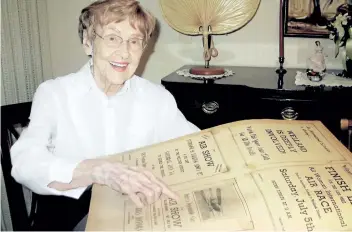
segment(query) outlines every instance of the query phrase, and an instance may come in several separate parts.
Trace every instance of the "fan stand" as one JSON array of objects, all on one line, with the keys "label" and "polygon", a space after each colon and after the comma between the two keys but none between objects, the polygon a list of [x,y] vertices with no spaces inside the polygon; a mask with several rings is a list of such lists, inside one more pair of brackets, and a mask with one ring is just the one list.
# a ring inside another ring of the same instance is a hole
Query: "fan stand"
[{"label": "fan stand", "polygon": [[217,75],[223,75],[225,72],[224,68],[219,68],[213,67],[209,68],[205,67],[193,67],[190,69],[190,73],[194,75],[208,76]]},{"label": "fan stand", "polygon": [[218,50],[214,47],[214,43],[211,36],[212,30],[211,32],[211,27],[212,26],[208,25],[207,30],[203,30],[203,26],[199,26],[199,30],[203,35],[203,44],[204,50],[203,57],[205,61],[205,66],[203,67],[193,67],[190,69],[190,73],[194,75],[200,75],[205,77],[208,76],[219,75],[223,75],[225,72],[224,68],[218,67],[209,67],[209,64],[211,57],[217,57],[218,55]]}]

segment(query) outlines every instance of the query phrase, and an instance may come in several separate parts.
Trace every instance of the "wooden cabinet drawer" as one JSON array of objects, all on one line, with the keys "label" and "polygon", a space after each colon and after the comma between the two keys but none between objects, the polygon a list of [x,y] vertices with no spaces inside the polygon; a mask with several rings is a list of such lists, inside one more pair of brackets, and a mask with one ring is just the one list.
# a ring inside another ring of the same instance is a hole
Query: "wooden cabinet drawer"
[{"label": "wooden cabinet drawer", "polygon": [[257,99],[250,103],[253,106],[248,109],[249,110],[248,114],[249,114],[251,118],[265,118],[274,119],[297,120],[313,120],[319,118],[322,110],[318,102],[314,101],[306,100],[298,100],[276,99],[265,98],[261,99]]},{"label": "wooden cabinet drawer", "polygon": [[219,85],[215,86],[199,85],[189,85],[185,88],[180,88],[171,86],[167,88],[175,97],[178,107],[187,119],[202,129],[208,128],[222,124],[238,120],[243,118],[242,114],[237,112],[235,106],[237,105],[236,101],[233,97],[233,89],[226,86]]},{"label": "wooden cabinet drawer", "polygon": [[180,109],[184,114],[187,119],[202,129],[210,128],[211,127],[226,123],[231,121],[231,114],[229,114],[229,110],[232,108],[229,99],[222,95],[217,95],[211,96],[207,94],[199,95],[193,96],[187,99],[187,102],[178,104]]}]

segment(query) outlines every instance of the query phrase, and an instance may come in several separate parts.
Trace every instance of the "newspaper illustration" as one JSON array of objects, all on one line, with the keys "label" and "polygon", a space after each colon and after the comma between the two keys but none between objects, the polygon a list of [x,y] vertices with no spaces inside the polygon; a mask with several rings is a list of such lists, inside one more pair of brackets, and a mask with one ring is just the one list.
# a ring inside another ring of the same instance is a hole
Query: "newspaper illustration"
[{"label": "newspaper illustration", "polygon": [[[207,185],[194,189],[178,191],[178,193],[182,198],[178,201],[168,198],[164,198],[157,202],[145,208],[138,208],[128,200],[125,201],[124,218],[124,228],[117,228],[125,231],[141,231],[145,230],[150,231],[177,231],[185,229],[228,229],[228,224],[238,228],[242,226],[237,223],[246,222],[241,224],[250,224],[248,209],[245,208],[240,195],[233,181],[229,180],[213,185]],[[218,220],[220,220],[227,223],[219,226]]]},{"label": "newspaper illustration", "polygon": [[[177,171],[172,175],[161,175],[161,168],[154,168],[153,172],[165,181],[181,198],[177,201],[163,197],[156,202],[143,208],[138,208],[126,197],[104,186],[94,186],[86,230],[145,231],[226,230],[241,231],[352,231],[352,155],[320,122],[314,121],[247,120],[226,124],[157,145],[114,156],[115,160],[128,157],[127,162],[135,163],[140,154],[148,154],[147,168],[152,168],[161,153],[164,158],[167,151],[179,151],[192,157],[187,141],[192,140],[192,144],[197,144],[198,148],[192,149],[199,159],[203,158],[200,164],[206,175],[201,176],[197,175],[197,169],[190,165],[184,172]],[[207,147],[215,163],[220,165],[222,170],[208,165],[202,153]],[[177,152],[169,154],[173,160],[178,160]],[[206,137],[206,145],[201,145]]]}]

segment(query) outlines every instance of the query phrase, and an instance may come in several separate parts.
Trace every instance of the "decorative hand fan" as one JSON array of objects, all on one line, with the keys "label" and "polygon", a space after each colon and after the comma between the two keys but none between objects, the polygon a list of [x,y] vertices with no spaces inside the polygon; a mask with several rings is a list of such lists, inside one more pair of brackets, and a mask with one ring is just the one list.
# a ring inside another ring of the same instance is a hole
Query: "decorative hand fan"
[{"label": "decorative hand fan", "polygon": [[202,40],[204,49],[203,56],[205,63],[205,67],[195,67],[190,70],[192,74],[208,76],[206,75],[220,75],[224,73],[224,69],[220,68],[209,68],[209,63],[212,57],[218,56],[218,50],[214,47],[214,43],[211,36],[214,35],[227,34],[239,29],[249,22],[255,14],[259,6],[260,0],[160,0],[161,10],[164,18],[171,27],[180,33],[193,36],[200,35],[204,36]]}]

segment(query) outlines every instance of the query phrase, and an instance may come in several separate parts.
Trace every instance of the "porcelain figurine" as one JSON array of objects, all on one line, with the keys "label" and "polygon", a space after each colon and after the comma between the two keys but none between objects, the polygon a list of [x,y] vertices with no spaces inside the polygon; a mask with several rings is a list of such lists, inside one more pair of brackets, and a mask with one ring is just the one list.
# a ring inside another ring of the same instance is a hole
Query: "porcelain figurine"
[{"label": "porcelain figurine", "polygon": [[308,58],[307,65],[308,66],[307,73],[308,78],[312,81],[321,81],[325,74],[326,70],[325,58],[325,54],[323,52],[323,48],[320,43],[320,41],[315,41],[315,45],[316,45],[315,49],[315,53],[310,57]]}]

